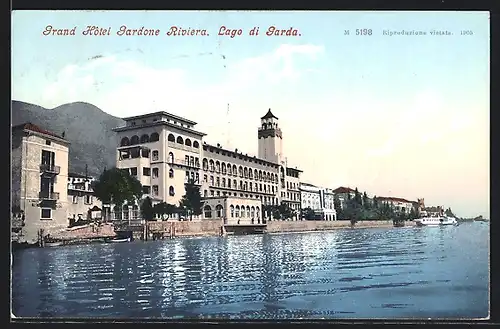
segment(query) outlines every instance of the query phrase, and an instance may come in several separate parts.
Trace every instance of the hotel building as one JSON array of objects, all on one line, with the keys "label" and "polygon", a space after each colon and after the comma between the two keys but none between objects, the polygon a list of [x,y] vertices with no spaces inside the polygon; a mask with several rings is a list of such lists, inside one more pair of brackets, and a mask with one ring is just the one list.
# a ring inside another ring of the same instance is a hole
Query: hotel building
[{"label": "hotel building", "polygon": [[414,207],[415,202],[407,200],[402,198],[394,197],[376,197],[375,199],[377,203],[382,204],[388,204],[392,206],[396,212],[402,213],[409,214]]},{"label": "hotel building", "polygon": [[[313,210],[315,214],[315,219],[330,220],[337,220],[336,211],[334,208],[334,195],[333,190],[327,188],[323,188],[307,183],[300,183],[301,201],[301,206],[303,210],[309,208]],[[312,218],[304,218],[307,219],[314,219]]]},{"label": "hotel building", "polygon": [[68,173],[68,180],[67,188],[68,192],[68,216],[69,222],[75,222],[83,220],[100,219],[102,210],[102,202],[97,199],[93,194],[92,184],[95,180],[95,178],[75,173]]},{"label": "hotel building", "polygon": [[[191,180],[200,187],[200,192],[205,201],[203,218],[222,218],[226,213],[231,218],[236,218],[236,205],[240,210],[238,217],[259,218],[263,206],[287,203],[295,212],[296,219],[300,209],[300,169],[288,167],[283,152],[282,132],[278,125],[278,119],[270,110],[261,119],[261,125],[258,129],[258,156],[252,156],[237,149],[231,150],[224,148],[219,144],[215,145],[208,144],[202,140],[206,134],[195,129],[196,122],[164,112],[158,112],[125,118],[125,126],[113,129],[117,134],[119,144],[117,148],[117,168],[128,169],[131,175],[136,176],[143,186],[144,194],[150,196],[154,202],[166,202],[177,206],[185,192],[185,183]],[[231,217],[231,206],[235,208]],[[252,217],[252,206],[255,211]]]},{"label": "hotel building", "polygon": [[12,127],[12,156],[11,160],[12,168],[12,184],[11,188],[12,194],[11,204],[13,213],[22,213],[26,224],[19,232],[19,241],[32,243],[37,241],[39,230],[44,229],[46,234],[50,230],[67,228],[68,222],[68,201],[67,191],[69,142],[64,138],[30,123],[26,123]]}]

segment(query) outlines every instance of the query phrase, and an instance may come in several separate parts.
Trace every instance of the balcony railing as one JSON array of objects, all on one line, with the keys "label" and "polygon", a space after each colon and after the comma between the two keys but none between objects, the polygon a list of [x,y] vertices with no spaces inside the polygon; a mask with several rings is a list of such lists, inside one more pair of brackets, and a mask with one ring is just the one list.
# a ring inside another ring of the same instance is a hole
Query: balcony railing
[{"label": "balcony railing", "polygon": [[46,173],[50,173],[58,175],[60,172],[60,166],[58,166],[47,164],[41,164],[40,167],[40,172]]},{"label": "balcony railing", "polygon": [[39,192],[39,199],[44,200],[59,200],[59,193],[57,192]]}]

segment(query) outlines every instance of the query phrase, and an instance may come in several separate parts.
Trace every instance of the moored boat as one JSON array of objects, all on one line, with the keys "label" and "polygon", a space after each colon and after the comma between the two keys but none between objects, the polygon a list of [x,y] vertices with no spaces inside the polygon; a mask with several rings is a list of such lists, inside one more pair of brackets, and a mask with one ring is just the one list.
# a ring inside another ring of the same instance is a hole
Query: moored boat
[{"label": "moored boat", "polygon": [[454,225],[458,225],[458,223],[456,219],[452,217],[441,216],[439,217],[426,217],[415,219],[415,222],[417,226],[435,226]]},{"label": "moored boat", "polygon": [[61,241],[57,241],[53,242],[45,242],[44,245],[46,247],[55,247],[63,245],[63,242]]},{"label": "moored boat", "polygon": [[112,243],[118,243],[129,242],[132,240],[129,238],[124,238],[120,239],[116,238],[111,239],[107,240],[107,242]]}]

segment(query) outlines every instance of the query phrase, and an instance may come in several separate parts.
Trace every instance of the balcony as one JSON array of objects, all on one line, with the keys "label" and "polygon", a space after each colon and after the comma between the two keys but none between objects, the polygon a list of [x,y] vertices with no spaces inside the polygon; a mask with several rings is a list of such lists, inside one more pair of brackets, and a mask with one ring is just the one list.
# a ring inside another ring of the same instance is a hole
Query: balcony
[{"label": "balcony", "polygon": [[40,171],[41,173],[45,173],[57,175],[60,173],[60,166],[58,166],[47,164],[41,164],[40,167]]},{"label": "balcony", "polygon": [[39,199],[44,200],[49,200],[53,201],[55,200],[59,200],[59,193],[55,192],[46,192],[42,191],[44,192],[39,192]]}]

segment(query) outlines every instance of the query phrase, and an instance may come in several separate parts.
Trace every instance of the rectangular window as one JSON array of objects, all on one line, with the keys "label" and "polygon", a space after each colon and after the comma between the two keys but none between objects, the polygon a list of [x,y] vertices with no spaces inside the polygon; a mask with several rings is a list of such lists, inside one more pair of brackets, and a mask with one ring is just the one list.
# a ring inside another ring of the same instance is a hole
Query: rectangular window
[{"label": "rectangular window", "polygon": [[154,185],[152,186],[153,194],[153,195],[158,196],[159,192],[159,188],[158,185]]},{"label": "rectangular window", "polygon": [[151,187],[146,185],[144,185],[143,188],[143,194],[150,194],[151,190]]},{"label": "rectangular window", "polygon": [[147,167],[143,167],[143,175],[146,176],[150,176],[151,174],[151,169]]},{"label": "rectangular window", "polygon": [[137,176],[137,167],[134,167],[130,168],[130,175],[133,176]]},{"label": "rectangular window", "polygon": [[85,195],[85,204],[86,204],[88,205],[92,203],[92,196],[90,195]]},{"label": "rectangular window", "polygon": [[51,145],[51,141],[50,140],[46,140],[45,143],[46,145],[50,146]]},{"label": "rectangular window", "polygon": [[73,204],[77,204],[78,202],[78,196],[74,195],[73,194],[72,199]]},{"label": "rectangular window", "polygon": [[152,177],[154,178],[158,178],[159,174],[159,169],[157,168],[153,168],[152,171]]},{"label": "rectangular window", "polygon": [[41,219],[52,219],[52,209],[48,208],[42,208],[41,211]]},{"label": "rectangular window", "polygon": [[159,157],[159,152],[157,150],[153,150],[152,153],[152,161],[158,161]]}]

